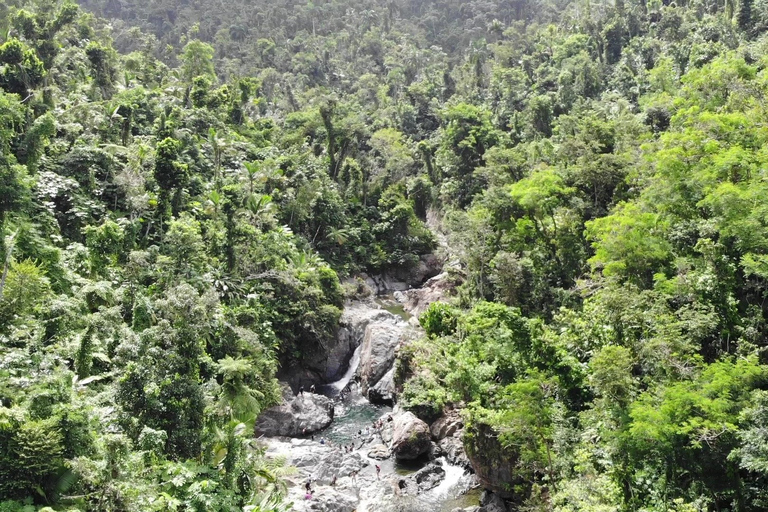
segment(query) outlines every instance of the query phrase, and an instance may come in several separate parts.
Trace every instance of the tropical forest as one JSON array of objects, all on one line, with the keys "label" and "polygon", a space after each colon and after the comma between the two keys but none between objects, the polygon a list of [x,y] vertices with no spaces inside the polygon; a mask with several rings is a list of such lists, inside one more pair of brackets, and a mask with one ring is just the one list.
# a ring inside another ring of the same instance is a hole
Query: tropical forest
[{"label": "tropical forest", "polygon": [[0,5],[0,512],[633,512],[754,512],[768,510],[768,0],[1,0]]}]

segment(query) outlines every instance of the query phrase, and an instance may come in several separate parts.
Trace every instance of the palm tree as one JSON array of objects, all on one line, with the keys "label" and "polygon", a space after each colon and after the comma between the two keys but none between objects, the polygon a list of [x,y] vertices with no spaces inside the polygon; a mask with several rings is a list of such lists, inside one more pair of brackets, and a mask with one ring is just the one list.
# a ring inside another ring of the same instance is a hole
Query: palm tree
[{"label": "palm tree", "polygon": [[344,245],[348,239],[350,234],[350,230],[345,228],[329,228],[329,232],[327,236],[328,239],[335,241],[337,245]]},{"label": "palm tree", "polygon": [[273,208],[272,197],[267,194],[257,194],[253,195],[250,195],[246,201],[246,208],[250,214],[251,220],[255,222],[260,226],[263,220],[265,215],[269,214]]},{"label": "palm tree", "polygon": [[217,190],[213,190],[209,192],[205,205],[206,206],[205,210],[207,214],[212,215],[214,219],[218,218],[218,214],[222,203],[223,197]]},{"label": "palm tree", "polygon": [[302,271],[314,271],[323,263],[322,260],[318,254],[310,251],[303,251],[292,257],[291,256],[287,257],[287,261],[292,268]]}]

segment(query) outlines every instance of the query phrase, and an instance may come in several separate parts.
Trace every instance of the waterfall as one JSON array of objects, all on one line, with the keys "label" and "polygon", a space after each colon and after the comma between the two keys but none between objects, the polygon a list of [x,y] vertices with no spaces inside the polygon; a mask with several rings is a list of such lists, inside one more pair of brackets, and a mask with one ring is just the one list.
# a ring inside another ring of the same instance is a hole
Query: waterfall
[{"label": "waterfall", "polygon": [[353,378],[359,366],[362,347],[362,344],[355,349],[351,358],[346,372],[340,379],[335,382],[331,383],[326,386],[328,391],[335,395],[339,394],[349,383]]}]

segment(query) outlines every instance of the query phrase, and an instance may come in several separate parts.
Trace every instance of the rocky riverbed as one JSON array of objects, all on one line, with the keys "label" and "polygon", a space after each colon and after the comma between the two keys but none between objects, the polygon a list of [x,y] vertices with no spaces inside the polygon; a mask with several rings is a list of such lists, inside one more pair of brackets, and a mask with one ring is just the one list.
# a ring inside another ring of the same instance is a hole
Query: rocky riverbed
[{"label": "rocky riverbed", "polygon": [[[360,512],[504,512],[496,506],[502,502],[490,494],[479,495],[477,480],[461,440],[463,425],[458,411],[450,411],[430,425],[397,406],[393,376],[397,348],[422,334],[411,312],[418,314],[430,301],[437,300],[448,287],[446,274],[430,280],[421,292],[401,293],[395,298],[392,291],[403,286],[378,280],[376,292],[389,294],[349,303],[342,316],[338,339],[328,360],[344,361],[342,370],[336,371],[337,381],[326,384],[318,381],[317,394],[307,392],[294,396],[287,384],[284,403],[264,412],[257,421],[256,434],[266,447],[268,457],[283,458],[287,465],[295,467],[295,473],[290,477],[288,498],[296,511]],[[311,483],[312,495],[307,499],[305,485]]]},{"label": "rocky riverbed", "polygon": [[[464,502],[462,495],[475,486],[475,477],[462,466],[451,464],[438,452],[429,454],[432,448],[427,430],[427,453],[416,455],[420,448],[412,449],[416,459],[398,459],[392,447],[396,438],[407,441],[406,432],[413,422],[410,417],[386,406],[378,406],[368,403],[359,393],[357,385],[353,384],[343,400],[337,402],[334,420],[331,426],[313,435],[298,437],[263,437],[259,440],[267,446],[267,456],[284,458],[287,464],[296,468],[296,472],[289,479],[289,498],[295,511],[382,512],[451,511]],[[307,481],[311,482],[312,498],[307,501],[305,486]],[[381,428],[373,430],[373,421],[381,420]],[[376,464],[382,470],[377,475]]]}]

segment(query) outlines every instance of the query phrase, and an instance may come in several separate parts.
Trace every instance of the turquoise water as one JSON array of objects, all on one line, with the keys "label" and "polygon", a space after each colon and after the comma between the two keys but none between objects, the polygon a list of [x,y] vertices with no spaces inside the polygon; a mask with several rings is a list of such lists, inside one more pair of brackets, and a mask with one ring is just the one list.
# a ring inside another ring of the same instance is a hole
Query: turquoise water
[{"label": "turquoise water", "polygon": [[356,393],[350,393],[348,397],[336,404],[334,420],[329,427],[317,435],[326,437],[336,443],[347,445],[354,442],[357,449],[363,440],[356,436],[358,431],[365,431],[366,427],[371,428],[374,421],[391,412],[393,408],[386,406],[372,404]]}]

